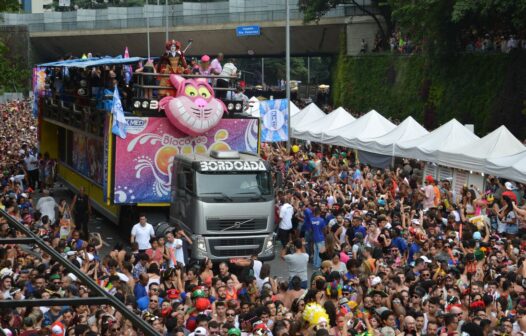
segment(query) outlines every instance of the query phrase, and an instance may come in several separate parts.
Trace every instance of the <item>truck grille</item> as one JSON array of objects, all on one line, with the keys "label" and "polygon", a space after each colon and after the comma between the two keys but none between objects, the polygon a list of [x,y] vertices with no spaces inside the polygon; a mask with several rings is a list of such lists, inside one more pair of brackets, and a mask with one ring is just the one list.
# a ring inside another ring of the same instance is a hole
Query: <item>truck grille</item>
[{"label": "truck grille", "polygon": [[245,256],[249,256],[255,252],[260,253],[262,249],[265,237],[259,238],[238,238],[216,239],[209,239],[209,245],[211,250],[211,254],[217,257],[228,257]]},{"label": "truck grille", "polygon": [[[221,231],[233,226],[237,223],[244,223],[238,228],[232,228],[225,231],[238,231],[265,230],[267,226],[267,218],[243,218],[241,219],[207,219],[207,230],[216,231]],[[247,222],[245,221],[250,220]]]}]

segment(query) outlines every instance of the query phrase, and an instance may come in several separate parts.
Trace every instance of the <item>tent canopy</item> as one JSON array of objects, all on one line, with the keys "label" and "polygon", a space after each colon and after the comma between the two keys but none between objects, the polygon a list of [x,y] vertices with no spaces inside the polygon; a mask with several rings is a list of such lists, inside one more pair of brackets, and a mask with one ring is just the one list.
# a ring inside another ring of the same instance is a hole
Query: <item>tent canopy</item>
[{"label": "tent canopy", "polygon": [[451,166],[459,169],[472,170],[482,172],[487,159],[491,159],[497,157],[507,156],[516,154],[526,150],[525,146],[517,139],[513,135],[505,126],[501,126],[484,137],[473,142],[462,145],[449,151],[440,150],[438,153],[438,163]]},{"label": "tent canopy", "polygon": [[131,64],[146,60],[145,58],[138,57],[134,57],[124,58],[120,55],[116,57],[112,57],[90,58],[70,60],[46,63],[37,66],[44,67],[50,67],[48,66],[59,67],[84,68],[100,66],[108,65],[127,64]]},{"label": "tent canopy", "polygon": [[513,155],[505,156],[486,160],[485,171],[488,173],[499,176],[504,176],[506,177],[522,183],[526,183],[526,150],[522,151]]},{"label": "tent canopy", "polygon": [[344,146],[366,150],[366,148],[359,148],[360,142],[365,142],[377,137],[384,135],[396,127],[396,126],[384,117],[374,110],[371,110],[370,112],[350,123],[341,127],[331,130],[325,132],[324,142],[331,144]]},{"label": "tent canopy", "polygon": [[387,155],[392,155],[396,144],[400,142],[412,140],[430,133],[427,130],[417,122],[409,115],[403,122],[387,133],[379,137],[371,139],[367,141],[359,141],[359,148],[378,154]]},{"label": "tent canopy", "polygon": [[341,107],[339,107],[321,119],[303,125],[303,127],[297,128],[293,127],[292,130],[293,137],[304,140],[317,141],[323,140],[324,132],[335,129],[348,124],[354,121],[355,119],[351,114]]},{"label": "tent canopy", "polygon": [[316,104],[312,103],[291,117],[291,128],[294,129],[300,128],[307,124],[311,123],[311,122],[319,120],[325,117],[326,115]]},{"label": "tent canopy", "polygon": [[438,158],[436,157],[437,151],[450,152],[462,145],[474,142],[480,138],[455,119],[453,119],[428,134],[415,139],[404,141],[397,144],[395,148],[395,152],[402,157],[406,157],[434,162],[438,162]]},{"label": "tent canopy", "polygon": [[291,101],[290,104],[290,115],[291,117],[295,115],[299,112],[300,112],[300,109],[294,104],[295,103]]}]

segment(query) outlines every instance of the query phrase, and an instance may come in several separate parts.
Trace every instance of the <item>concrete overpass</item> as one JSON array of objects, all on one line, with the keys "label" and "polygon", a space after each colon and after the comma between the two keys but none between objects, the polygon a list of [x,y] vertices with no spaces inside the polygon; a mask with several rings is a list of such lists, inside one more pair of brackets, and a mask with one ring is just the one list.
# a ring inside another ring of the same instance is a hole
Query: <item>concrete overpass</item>
[{"label": "concrete overpass", "polygon": [[[193,43],[187,54],[191,55],[214,54],[221,51],[226,55],[238,57],[243,56],[283,56],[285,52],[285,21],[229,23],[218,24],[173,26],[169,26],[169,37],[183,42],[183,48],[187,40],[192,39]],[[121,54],[127,45],[132,56],[144,56],[148,55],[147,40],[147,29],[146,24],[142,27],[121,29],[117,28],[51,31],[46,32],[30,31],[31,48],[35,62],[54,60],[67,53],[78,55],[89,52],[94,54],[109,55]],[[345,17],[323,19],[317,24],[305,24],[300,20],[291,20],[291,51],[294,56],[312,55],[335,54],[339,52],[341,44],[340,39],[341,34],[345,32]],[[150,31],[150,46],[152,56],[159,56],[163,52],[165,37],[165,27],[152,27]],[[260,25],[262,34],[258,36],[237,37],[235,28],[241,25]]]},{"label": "concrete overpass", "polygon": [[[226,0],[214,2],[183,2],[179,5],[147,5],[140,7],[109,7],[105,9],[81,9],[70,11],[26,14],[10,13],[0,13],[0,34],[13,52],[27,54],[27,49],[31,50],[31,64],[55,60],[69,52],[77,57],[89,52],[95,55],[119,55],[127,45],[132,56],[148,56],[148,36],[149,34],[151,57],[162,54],[167,30],[169,38],[185,42],[191,38],[194,42],[187,55],[192,56],[222,52],[229,56],[240,57],[282,57],[285,52],[285,2],[281,0]],[[356,6],[342,5],[332,9],[317,23],[303,24],[303,14],[299,9],[299,0],[288,0],[293,3],[291,7],[291,51],[293,56],[337,54],[343,46],[349,54],[355,54],[359,51],[361,39],[365,38],[372,47],[377,27],[373,20]],[[262,27],[260,36],[236,37],[236,26],[255,25]],[[372,11],[369,0],[362,0],[361,5]],[[345,31],[347,39],[342,43],[341,36]]]}]

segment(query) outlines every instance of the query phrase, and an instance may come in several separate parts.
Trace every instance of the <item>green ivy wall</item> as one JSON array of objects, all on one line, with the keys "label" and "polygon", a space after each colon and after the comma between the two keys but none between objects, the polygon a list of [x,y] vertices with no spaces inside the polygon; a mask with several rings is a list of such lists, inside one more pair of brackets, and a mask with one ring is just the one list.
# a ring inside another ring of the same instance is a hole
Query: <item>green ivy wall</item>
[{"label": "green ivy wall", "polygon": [[447,60],[432,61],[424,56],[377,55],[373,54],[359,57],[338,56],[333,75],[333,96],[334,106],[343,106],[355,112],[366,112],[373,108],[385,116],[400,120],[410,115],[429,129],[433,129],[454,117],[462,123],[473,123],[477,134],[481,137],[504,123],[520,140],[526,139],[526,53],[517,52],[512,54],[468,54],[458,55]]}]

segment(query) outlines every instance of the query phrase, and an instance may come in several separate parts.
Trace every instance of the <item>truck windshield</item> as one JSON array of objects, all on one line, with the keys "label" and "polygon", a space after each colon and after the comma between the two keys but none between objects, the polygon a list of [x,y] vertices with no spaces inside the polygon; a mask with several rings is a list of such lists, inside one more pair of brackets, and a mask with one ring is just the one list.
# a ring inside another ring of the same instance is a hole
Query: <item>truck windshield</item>
[{"label": "truck windshield", "polygon": [[269,172],[235,173],[208,173],[196,172],[197,190],[198,196],[207,197],[213,196],[216,197],[223,197],[229,199],[234,197],[259,198],[266,200],[265,196],[271,196],[271,181]]}]

